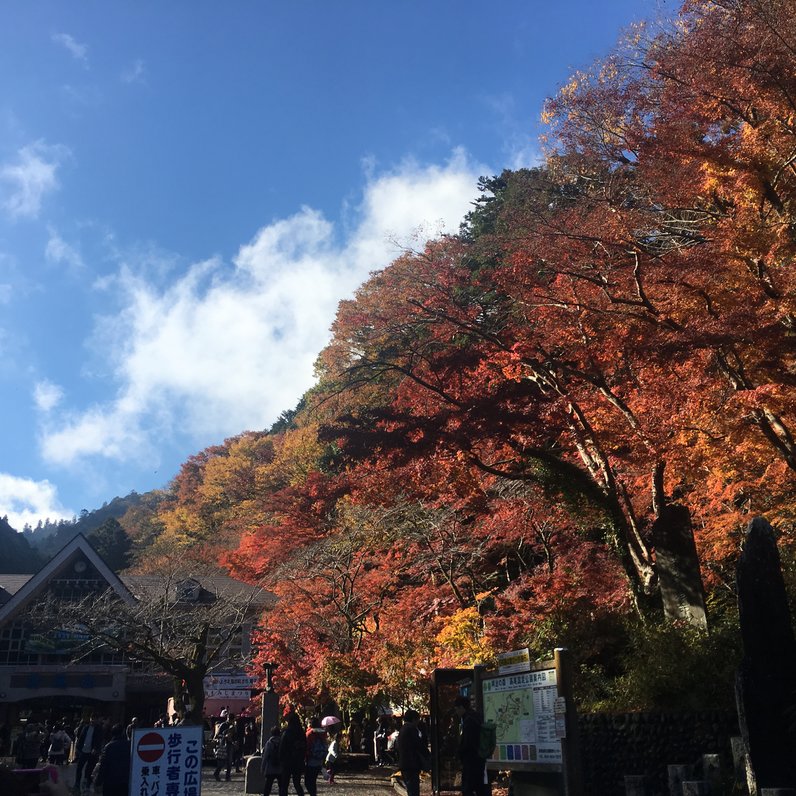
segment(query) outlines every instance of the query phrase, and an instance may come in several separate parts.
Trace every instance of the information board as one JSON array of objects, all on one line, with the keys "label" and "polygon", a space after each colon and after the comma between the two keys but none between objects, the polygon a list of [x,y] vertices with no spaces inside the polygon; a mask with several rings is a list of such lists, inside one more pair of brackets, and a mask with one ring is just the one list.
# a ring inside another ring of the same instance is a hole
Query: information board
[{"label": "information board", "polygon": [[485,677],[482,681],[482,691],[484,720],[496,724],[497,746],[490,762],[492,768],[541,768],[548,766],[559,768],[563,762],[562,749],[560,738],[561,730],[557,727],[556,702],[558,695],[556,668],[539,670],[493,677]]},{"label": "information board", "polygon": [[165,728],[146,728],[134,730],[132,741],[130,796],[170,796],[175,793],[181,796],[200,796],[201,789],[202,739],[202,726],[176,726]]}]

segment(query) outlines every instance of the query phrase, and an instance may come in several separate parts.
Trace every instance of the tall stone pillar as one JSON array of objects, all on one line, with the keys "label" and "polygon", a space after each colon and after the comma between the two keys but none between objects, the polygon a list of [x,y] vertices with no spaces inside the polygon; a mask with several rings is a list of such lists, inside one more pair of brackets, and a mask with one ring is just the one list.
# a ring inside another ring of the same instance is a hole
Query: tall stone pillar
[{"label": "tall stone pillar", "polygon": [[655,546],[657,567],[665,616],[670,621],[685,621],[690,625],[704,630],[708,628],[699,560],[694,539],[690,513],[685,506],[674,503],[665,506],[652,528],[653,541]]},{"label": "tall stone pillar", "polygon": [[263,750],[266,742],[270,736],[270,731],[273,726],[279,723],[280,712],[279,709],[279,697],[273,686],[272,679],[272,675],[275,665],[269,663],[264,665],[266,677],[265,688],[261,696],[262,700],[261,709],[261,727],[260,750]]},{"label": "tall stone pillar", "polygon": [[757,788],[796,788],[796,646],[774,531],[764,518],[755,518],[748,527],[737,569],[737,584],[740,624],[744,655],[738,675],[737,692],[740,729],[747,747]]}]

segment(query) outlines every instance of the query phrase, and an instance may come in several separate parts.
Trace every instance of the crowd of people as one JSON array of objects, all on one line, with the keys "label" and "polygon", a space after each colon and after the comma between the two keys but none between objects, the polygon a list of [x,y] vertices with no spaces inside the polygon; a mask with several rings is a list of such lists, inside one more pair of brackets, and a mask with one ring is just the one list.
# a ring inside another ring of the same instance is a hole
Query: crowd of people
[{"label": "crowd of people", "polygon": [[305,792],[311,796],[317,796],[317,781],[322,772],[327,782],[333,786],[335,779],[335,770],[341,753],[340,740],[341,723],[332,722],[323,727],[320,717],[313,717],[305,730],[297,713],[291,710],[287,714],[282,725],[273,726],[262,751],[261,768],[265,778],[264,795],[270,796],[274,783],[277,783],[279,796],[286,796],[291,782],[297,796],[305,796]]},{"label": "crowd of people", "polygon": [[[287,796],[291,783],[296,796],[317,796],[317,781],[322,772],[329,784],[333,784],[343,740],[348,750],[371,753],[376,766],[397,765],[408,796],[419,796],[421,773],[431,770],[431,761],[428,726],[417,711],[409,709],[404,712],[399,727],[394,717],[382,715],[374,725],[354,717],[344,733],[342,723],[330,722],[331,717],[324,718],[325,728],[318,716],[313,717],[305,730],[297,713],[292,710],[287,713],[282,724],[273,726],[262,751],[261,766],[265,779],[264,796],[271,796],[274,784],[278,784],[278,796]],[[468,697],[458,696],[454,702],[458,739],[457,754],[461,767],[462,796],[489,796],[490,791],[486,769],[486,761],[481,748],[481,719],[472,708]],[[215,776],[219,778],[220,767]]]},{"label": "crowd of people", "polygon": [[[83,719],[74,727],[66,717],[59,721],[48,720],[44,722],[28,721],[12,742],[10,751],[18,770],[31,772],[45,764],[60,769],[69,764],[75,764],[74,787],[75,792],[97,786],[104,796],[127,796],[129,784],[130,752],[129,734],[132,730],[92,715]],[[63,782],[63,778],[55,776],[53,783]]]},{"label": "crowd of people", "polygon": [[[317,796],[319,777],[333,786],[343,747],[350,752],[367,753],[376,766],[397,766],[408,796],[419,796],[421,772],[431,770],[428,725],[414,709],[405,710],[399,727],[393,716],[382,716],[374,723],[355,715],[344,731],[342,722],[333,716],[314,715],[304,724],[296,711],[290,708],[280,723],[271,728],[261,751],[258,728],[252,719],[243,719],[225,710],[210,731],[210,745],[215,759],[214,778],[231,780],[232,768],[239,772],[247,756],[260,752],[265,796],[270,796],[276,783],[278,796],[287,796],[291,783],[296,796]],[[44,761],[53,767],[75,764],[74,791],[100,786],[103,796],[128,796],[131,740],[138,723],[136,717],[125,727],[91,715],[73,728],[66,717],[58,722],[28,722],[14,740],[11,750],[19,769],[34,770]],[[490,796],[485,768],[486,760],[479,751],[481,720],[472,709],[468,697],[459,696],[453,704],[458,721],[458,756],[461,764],[463,796]],[[164,715],[155,725],[166,726],[171,721]]]}]

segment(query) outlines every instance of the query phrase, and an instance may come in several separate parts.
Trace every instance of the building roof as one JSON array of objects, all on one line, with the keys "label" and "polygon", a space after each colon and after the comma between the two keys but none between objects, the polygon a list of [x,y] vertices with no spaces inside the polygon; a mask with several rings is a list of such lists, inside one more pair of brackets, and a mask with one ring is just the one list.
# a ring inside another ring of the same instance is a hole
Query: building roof
[{"label": "building roof", "polygon": [[26,583],[34,576],[31,574],[0,574],[0,605],[2,605]]},{"label": "building roof", "polygon": [[176,591],[182,584],[191,583],[195,588],[191,591],[196,595],[192,601],[208,604],[218,598],[247,601],[255,608],[263,608],[274,603],[274,595],[259,588],[234,579],[219,571],[210,571],[199,573],[186,573],[184,577],[156,575],[118,575],[112,571],[82,534],[78,534],[47,562],[36,574],[0,574],[0,623],[6,621],[46,588],[47,583],[62,572],[77,557],[82,555],[89,559],[99,573],[125,602],[130,603],[143,598],[163,595],[164,586],[171,588],[170,579]]},{"label": "building roof", "polygon": [[[258,587],[237,580],[219,572],[209,572],[200,574],[192,574],[183,579],[175,579],[173,585],[177,586],[186,580],[195,581],[200,587],[205,600],[200,597],[196,602],[207,602],[206,596],[216,596],[229,600],[245,600],[250,599],[253,605],[263,607],[272,603],[274,596]],[[138,599],[148,596],[163,595],[164,577],[155,575],[120,575],[121,579]]]}]

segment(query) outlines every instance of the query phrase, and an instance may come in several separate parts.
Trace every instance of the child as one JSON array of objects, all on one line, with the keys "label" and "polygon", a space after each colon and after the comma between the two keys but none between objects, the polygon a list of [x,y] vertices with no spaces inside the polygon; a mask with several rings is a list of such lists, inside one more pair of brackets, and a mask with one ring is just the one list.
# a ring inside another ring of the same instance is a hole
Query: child
[{"label": "child", "polygon": [[329,784],[334,784],[335,765],[340,753],[340,746],[337,733],[330,735],[330,740],[326,757],[325,764],[327,771],[328,780]]}]

